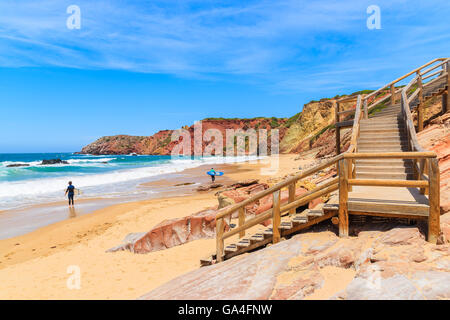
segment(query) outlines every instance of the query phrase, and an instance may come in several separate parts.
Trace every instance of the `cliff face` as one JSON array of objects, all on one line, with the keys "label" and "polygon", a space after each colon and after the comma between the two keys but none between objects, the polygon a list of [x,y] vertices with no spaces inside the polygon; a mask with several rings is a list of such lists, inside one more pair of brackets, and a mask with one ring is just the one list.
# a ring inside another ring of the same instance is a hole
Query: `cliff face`
[{"label": "cliff face", "polygon": [[[83,148],[80,153],[89,154],[127,154],[132,153],[152,155],[170,155],[172,150],[178,143],[178,141],[172,141],[172,134],[175,130],[162,130],[151,136],[131,136],[123,135],[103,137]],[[223,137],[222,142],[224,148],[226,145],[226,130],[230,129],[235,130],[239,129],[246,130],[252,128],[258,132],[259,129],[266,129],[270,140],[270,134],[272,129],[279,129],[279,135],[281,140],[287,129],[284,125],[287,119],[273,118],[234,119],[233,119],[210,118],[201,121],[201,125],[203,134],[209,129],[215,129],[219,130]],[[187,127],[183,127],[189,132],[191,139],[191,155],[194,151],[194,125]],[[202,149],[203,149],[212,142],[203,140]]]},{"label": "cliff face", "polygon": [[[306,104],[301,112],[288,119],[282,118],[227,119],[219,118],[209,118],[202,120],[202,130],[203,134],[209,129],[217,129],[221,132],[223,139],[223,147],[226,146],[226,129],[242,130],[255,129],[257,133],[259,129],[266,129],[268,133],[268,144],[270,153],[270,137],[272,129],[279,129],[280,153],[298,153],[315,147],[332,143],[334,139],[319,139],[324,134],[328,137],[332,137],[335,117],[335,105],[333,99],[324,99]],[[103,137],[83,148],[80,153],[91,154],[127,154],[132,153],[154,155],[169,155],[178,142],[171,139],[173,130],[163,130],[151,136],[139,136],[141,137],[123,135]],[[191,135],[191,154],[193,154],[194,138],[194,126],[184,127]],[[355,102],[341,104],[345,110],[355,107]],[[211,144],[209,141],[203,141],[202,149]]]}]

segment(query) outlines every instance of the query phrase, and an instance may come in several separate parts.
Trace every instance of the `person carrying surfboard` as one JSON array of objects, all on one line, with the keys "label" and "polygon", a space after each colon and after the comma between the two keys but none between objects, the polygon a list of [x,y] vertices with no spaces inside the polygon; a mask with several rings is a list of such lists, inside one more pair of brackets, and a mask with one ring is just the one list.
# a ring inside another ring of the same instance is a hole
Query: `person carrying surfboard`
[{"label": "person carrying surfboard", "polygon": [[64,193],[68,195],[69,206],[72,205],[73,207],[74,203],[74,194],[75,188],[72,184],[72,181],[69,181],[68,183],[69,185]]},{"label": "person carrying surfboard", "polygon": [[211,171],[211,175],[210,175],[213,183],[215,180],[216,170],[215,172],[214,168],[211,168],[210,173]]}]

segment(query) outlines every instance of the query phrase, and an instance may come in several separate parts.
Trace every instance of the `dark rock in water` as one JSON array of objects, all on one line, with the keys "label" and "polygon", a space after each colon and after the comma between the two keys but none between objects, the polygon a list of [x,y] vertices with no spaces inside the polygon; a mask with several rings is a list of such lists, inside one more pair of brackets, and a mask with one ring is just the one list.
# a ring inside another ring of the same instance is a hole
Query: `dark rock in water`
[{"label": "dark rock in water", "polygon": [[53,159],[45,160],[46,159],[42,160],[42,161],[41,165],[45,165],[60,164],[68,164],[68,162],[60,159]]},{"label": "dark rock in water", "polygon": [[31,165],[28,164],[11,164],[9,165],[5,166],[7,167],[27,167]]}]

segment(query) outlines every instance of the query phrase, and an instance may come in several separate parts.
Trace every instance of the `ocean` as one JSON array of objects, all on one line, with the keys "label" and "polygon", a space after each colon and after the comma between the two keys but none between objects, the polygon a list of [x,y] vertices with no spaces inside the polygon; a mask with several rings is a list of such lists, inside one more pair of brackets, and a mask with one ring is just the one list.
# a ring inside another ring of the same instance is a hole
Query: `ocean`
[{"label": "ocean", "polygon": [[[144,198],[155,192],[152,188],[142,188],[138,186],[144,182],[158,179],[166,175],[207,164],[229,163],[256,160],[256,157],[201,157],[182,157],[173,159],[169,156],[119,155],[105,155],[99,156],[68,153],[25,153],[23,154],[0,154],[0,211],[12,209],[18,209],[37,204],[47,203],[65,200],[64,193],[68,181],[72,181],[76,188],[80,189],[81,193],[77,198],[85,199],[94,198],[114,198],[127,197]],[[41,165],[43,159],[59,159],[67,161],[67,164]],[[27,164],[27,167],[7,167],[14,164]]]}]

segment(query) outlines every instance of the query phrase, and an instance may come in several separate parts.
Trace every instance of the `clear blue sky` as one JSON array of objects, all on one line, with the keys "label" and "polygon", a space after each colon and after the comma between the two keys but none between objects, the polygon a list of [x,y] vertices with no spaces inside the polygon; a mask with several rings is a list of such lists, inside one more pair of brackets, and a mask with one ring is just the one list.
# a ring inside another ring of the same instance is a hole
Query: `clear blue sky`
[{"label": "clear blue sky", "polygon": [[[150,135],[161,129],[175,129],[206,117],[245,117],[266,116],[289,117],[298,112],[307,101],[365,89],[374,89],[433,58],[450,56],[450,4],[448,0],[424,1],[408,0],[372,1],[295,1],[291,0],[263,1],[180,1],[59,0],[1,0],[0,7],[0,152],[35,152],[74,151],[102,136],[119,134]],[[377,4],[381,10],[381,30],[369,30],[366,25],[368,5]],[[74,4],[81,8],[81,28],[71,30],[66,27],[67,7]]]}]

